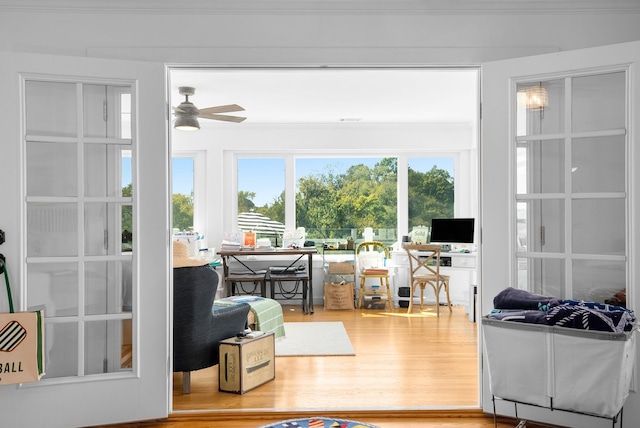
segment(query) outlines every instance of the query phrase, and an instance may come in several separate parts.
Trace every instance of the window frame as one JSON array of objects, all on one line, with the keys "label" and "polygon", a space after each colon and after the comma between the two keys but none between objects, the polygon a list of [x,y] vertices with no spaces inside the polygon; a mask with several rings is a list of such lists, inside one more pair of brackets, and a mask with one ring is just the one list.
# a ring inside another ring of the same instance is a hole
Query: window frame
[{"label": "window frame", "polygon": [[[429,157],[440,158],[449,157],[454,159],[454,168],[453,175],[455,184],[454,213],[455,217],[466,216],[477,217],[477,190],[475,186],[474,173],[477,169],[477,155],[474,156],[475,148],[471,148],[449,150],[421,148],[396,148],[385,150],[368,151],[366,155],[361,148],[342,151],[338,154],[334,150],[324,149],[316,149],[312,151],[305,149],[275,150],[271,151],[231,150],[226,151],[232,160],[231,165],[225,169],[223,177],[224,186],[230,188],[230,194],[236,197],[228,201],[231,213],[227,221],[231,224],[238,214],[237,197],[238,191],[237,176],[238,172],[237,165],[239,158],[283,158],[285,162],[285,224],[288,229],[295,229],[295,193],[296,189],[295,176],[295,160],[302,157],[333,158],[394,157],[398,159],[398,236],[408,235],[408,160],[412,158],[422,158]],[[235,230],[237,225],[224,223],[224,231]]]},{"label": "window frame", "polygon": [[[200,231],[204,233],[206,225],[206,209],[208,202],[207,193],[206,155],[206,151],[202,150],[173,150],[171,154],[172,160],[170,168],[171,172],[170,176],[173,177],[173,158],[193,158],[193,180],[194,204],[193,223],[194,231]],[[173,178],[171,183],[171,195],[173,195]]]}]

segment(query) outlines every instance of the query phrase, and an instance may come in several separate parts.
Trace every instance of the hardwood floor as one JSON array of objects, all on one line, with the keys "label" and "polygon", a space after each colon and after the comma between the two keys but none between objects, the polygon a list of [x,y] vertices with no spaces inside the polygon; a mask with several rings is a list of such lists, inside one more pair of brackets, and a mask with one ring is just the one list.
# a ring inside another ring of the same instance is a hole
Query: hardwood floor
[{"label": "hardwood floor", "polygon": [[[191,373],[191,394],[182,395],[182,374],[175,373],[173,379],[173,412],[167,420],[115,425],[110,427],[185,428],[255,428],[272,422],[304,416],[327,416],[367,422],[383,428],[415,428],[422,427],[445,428],[500,428],[515,427],[518,421],[499,417],[495,426],[493,416],[485,414],[479,409],[478,382],[477,323],[471,323],[461,306],[454,307],[452,313],[443,307],[439,318],[435,317],[434,306],[426,307],[422,313],[416,308],[413,315],[406,314],[406,309],[331,311],[317,305],[313,315],[304,315],[298,306],[283,306],[285,322],[343,321],[357,356],[313,357],[277,357],[275,379],[243,395],[219,392],[217,367]],[[528,423],[527,428],[543,427]]]},{"label": "hardwood floor", "polygon": [[283,306],[285,322],[342,321],[357,356],[277,357],[276,362],[276,375],[274,380],[242,395],[219,392],[217,367],[193,372],[191,378],[191,394],[182,395],[182,374],[174,373],[173,406],[174,412],[189,410],[286,410],[319,409],[342,410],[394,409],[466,407],[475,408],[479,406],[478,387],[477,324],[469,321],[463,306],[455,306],[452,313],[443,307],[439,318],[435,317],[434,306],[426,307],[422,313],[416,308],[410,317],[404,309],[331,311],[319,306],[312,315],[304,315],[298,306]]}]

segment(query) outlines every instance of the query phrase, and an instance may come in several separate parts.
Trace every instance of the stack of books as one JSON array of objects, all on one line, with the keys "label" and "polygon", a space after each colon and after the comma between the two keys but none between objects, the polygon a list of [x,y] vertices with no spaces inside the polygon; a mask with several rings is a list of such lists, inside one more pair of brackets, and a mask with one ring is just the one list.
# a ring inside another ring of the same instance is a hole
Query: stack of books
[{"label": "stack of books", "polygon": [[224,251],[233,251],[240,250],[241,246],[242,245],[238,242],[226,240],[223,240],[221,244],[221,250]]}]

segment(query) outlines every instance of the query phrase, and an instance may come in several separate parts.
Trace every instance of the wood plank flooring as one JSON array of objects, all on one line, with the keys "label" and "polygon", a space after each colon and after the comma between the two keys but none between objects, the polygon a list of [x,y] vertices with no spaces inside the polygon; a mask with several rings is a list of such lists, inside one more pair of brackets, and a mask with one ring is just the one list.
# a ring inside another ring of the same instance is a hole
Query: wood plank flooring
[{"label": "wood plank flooring", "polygon": [[[217,367],[192,372],[190,395],[182,395],[182,374],[175,373],[173,379],[173,412],[167,420],[111,425],[110,428],[256,428],[272,422],[304,416],[328,416],[370,423],[383,428],[491,428],[515,427],[519,421],[498,417],[495,426],[493,416],[485,414],[479,409],[478,380],[477,323],[471,323],[461,306],[454,307],[452,313],[442,306],[440,318],[435,317],[434,306],[426,307],[422,313],[416,308],[410,317],[404,309],[331,311],[317,305],[313,315],[304,315],[299,307],[283,306],[285,322],[343,321],[357,356],[325,357],[276,357],[276,379],[242,395],[219,392]],[[542,427],[528,423],[529,428]]]},{"label": "wood plank flooring", "polygon": [[333,410],[402,409],[419,408],[478,407],[478,375],[477,324],[470,322],[462,306],[454,306],[452,314],[443,306],[437,318],[433,306],[428,307],[421,313],[416,308],[410,317],[404,309],[331,311],[317,306],[314,314],[304,315],[298,306],[283,306],[285,322],[342,321],[357,356],[277,357],[275,380],[242,395],[219,392],[217,367],[193,372],[191,378],[191,394],[182,395],[182,374],[174,374],[173,405],[174,412],[186,410],[301,410],[329,409]]}]

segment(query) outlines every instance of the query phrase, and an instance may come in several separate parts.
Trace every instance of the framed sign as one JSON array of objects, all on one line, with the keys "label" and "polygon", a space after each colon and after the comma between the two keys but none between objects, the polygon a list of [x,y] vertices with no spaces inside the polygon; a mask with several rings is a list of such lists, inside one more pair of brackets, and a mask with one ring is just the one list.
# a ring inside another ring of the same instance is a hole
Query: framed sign
[{"label": "framed sign", "polygon": [[242,247],[249,248],[255,248],[256,244],[256,233],[254,232],[243,232],[243,236]]}]

